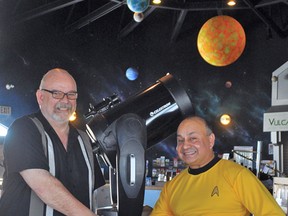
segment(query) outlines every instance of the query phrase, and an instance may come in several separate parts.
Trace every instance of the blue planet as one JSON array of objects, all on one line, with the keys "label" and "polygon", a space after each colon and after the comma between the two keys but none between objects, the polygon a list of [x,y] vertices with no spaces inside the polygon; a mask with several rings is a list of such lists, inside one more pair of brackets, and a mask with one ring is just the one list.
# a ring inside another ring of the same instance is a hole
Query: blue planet
[{"label": "blue planet", "polygon": [[133,81],[137,79],[139,74],[137,70],[135,68],[131,67],[129,67],[126,71],[126,76],[128,80]]},{"label": "blue planet", "polygon": [[149,4],[149,0],[127,0],[127,4],[129,9],[134,12],[141,13],[143,12],[148,8]]}]

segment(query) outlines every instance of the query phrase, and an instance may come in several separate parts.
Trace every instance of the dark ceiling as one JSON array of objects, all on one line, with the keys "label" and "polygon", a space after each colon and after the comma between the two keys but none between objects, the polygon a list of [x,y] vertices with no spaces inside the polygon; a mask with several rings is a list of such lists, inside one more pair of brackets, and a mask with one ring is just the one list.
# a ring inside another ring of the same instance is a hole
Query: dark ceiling
[{"label": "dark ceiling", "polygon": [[[20,25],[24,22],[28,22],[33,19],[38,19],[43,17],[56,25],[60,25],[66,33],[70,33],[86,27],[104,16],[113,16],[115,10],[121,11],[121,15],[118,20],[120,28],[119,27],[118,38],[122,38],[126,36],[135,29],[139,25],[145,25],[145,20],[141,22],[135,22],[132,17],[132,12],[127,8],[126,1],[116,0],[49,0],[10,0],[6,2],[5,11],[9,17],[8,21],[14,25]],[[225,0],[196,1],[192,0],[163,0],[160,5],[153,5],[152,0],[147,10],[144,13],[145,19],[162,10],[174,11],[174,20],[172,24],[168,23],[166,25],[172,25],[171,29],[170,42],[176,41],[181,31],[182,26],[185,22],[189,22],[189,13],[201,12],[201,15],[213,12],[219,14],[231,13],[238,14],[249,17],[250,11],[264,24],[263,27],[267,29],[268,38],[272,31],[276,33],[283,38],[288,37],[288,0],[237,0],[237,4],[233,7],[227,6]]]},{"label": "dark ceiling", "polygon": [[[90,102],[97,104],[105,97],[116,93],[124,99],[149,86],[168,72],[172,74],[182,85],[191,97],[198,115],[204,116],[218,127],[218,143],[224,150],[231,149],[233,145],[254,145],[259,139],[269,143],[269,134],[263,132],[262,125],[263,114],[271,105],[271,73],[288,60],[288,1],[270,0],[257,1],[239,0],[234,8],[228,8],[225,1],[162,0],[162,6],[151,5],[144,13],[146,18],[141,22],[135,22],[132,13],[124,1],[110,0],[0,0],[0,105],[12,106],[12,116],[0,116],[0,123],[8,125],[17,117],[36,111],[38,107],[35,97],[35,92],[44,73],[54,67],[61,67],[70,71],[77,81],[79,93],[77,111],[79,115],[86,113]],[[198,53],[196,39],[201,26],[210,18],[220,14],[229,15],[237,19],[245,30],[247,40],[244,51],[240,58],[232,64],[224,67],[215,67],[204,61]],[[218,116],[224,112],[231,114],[234,122],[228,129],[218,125]],[[124,73],[131,65],[139,71],[138,80],[128,81]],[[233,83],[231,88],[225,88],[227,80]],[[6,88],[7,84],[11,84],[15,88]],[[175,147],[164,150],[174,152]]]}]

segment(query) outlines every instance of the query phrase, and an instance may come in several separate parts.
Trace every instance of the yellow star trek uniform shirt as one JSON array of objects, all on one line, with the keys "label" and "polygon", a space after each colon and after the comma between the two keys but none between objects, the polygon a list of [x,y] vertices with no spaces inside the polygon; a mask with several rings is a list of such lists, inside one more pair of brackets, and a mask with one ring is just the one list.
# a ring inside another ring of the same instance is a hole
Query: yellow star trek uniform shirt
[{"label": "yellow star trek uniform shirt", "polygon": [[284,212],[277,203],[272,195],[255,175],[248,169],[231,161],[221,159],[216,156],[211,162],[204,167],[197,169],[192,169],[188,168],[184,170],[177,176],[173,179],[165,184],[158,200],[155,205],[151,216],[226,216],[249,216],[251,212],[255,216],[285,216]]}]

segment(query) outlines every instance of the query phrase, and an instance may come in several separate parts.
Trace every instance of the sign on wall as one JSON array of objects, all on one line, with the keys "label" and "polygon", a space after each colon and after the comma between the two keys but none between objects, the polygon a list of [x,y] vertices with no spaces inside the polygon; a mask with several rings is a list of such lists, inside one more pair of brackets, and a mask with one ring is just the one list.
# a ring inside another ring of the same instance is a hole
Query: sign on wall
[{"label": "sign on wall", "polygon": [[284,131],[288,131],[288,112],[276,112],[272,113],[264,113],[263,126],[263,131],[266,132]]},{"label": "sign on wall", "polygon": [[11,115],[11,107],[9,106],[0,106],[0,115]]}]

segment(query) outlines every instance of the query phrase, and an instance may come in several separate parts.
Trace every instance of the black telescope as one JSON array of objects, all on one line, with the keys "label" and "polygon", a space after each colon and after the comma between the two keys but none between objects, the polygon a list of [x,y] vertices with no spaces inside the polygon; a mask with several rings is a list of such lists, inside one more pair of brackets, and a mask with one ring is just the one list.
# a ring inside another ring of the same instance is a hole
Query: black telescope
[{"label": "black telescope", "polygon": [[[170,73],[157,80],[154,84],[124,101],[111,106],[111,108],[103,112],[98,113],[92,110],[93,114],[91,120],[86,124],[87,132],[92,141],[97,152],[111,168],[116,176],[114,180],[110,178],[110,187],[116,180],[117,195],[117,215],[124,216],[141,216],[141,205],[143,205],[145,181],[145,151],[174,133],[175,133],[180,122],[186,117],[194,114],[193,104],[186,92],[173,77]],[[133,203],[133,208],[124,208],[120,205],[128,205],[132,206]],[[104,215],[114,215],[108,212]],[[113,100],[117,101],[114,96]]]},{"label": "black telescope", "polygon": [[128,99],[121,103],[117,104],[111,109],[103,113],[96,115],[87,123],[88,133],[97,140],[97,136],[101,135],[106,128],[122,115],[128,113],[135,113],[145,120],[147,129],[147,148],[149,148],[163,140],[176,131],[178,125],[184,117],[194,114],[194,110],[190,99],[186,92],[173,77],[171,74],[168,74],[156,81],[156,83],[137,94],[128,98]]}]

